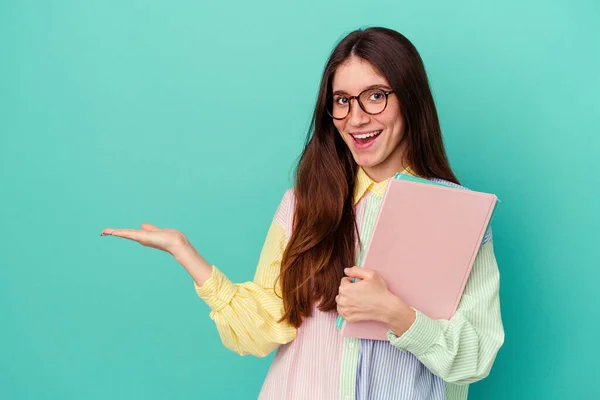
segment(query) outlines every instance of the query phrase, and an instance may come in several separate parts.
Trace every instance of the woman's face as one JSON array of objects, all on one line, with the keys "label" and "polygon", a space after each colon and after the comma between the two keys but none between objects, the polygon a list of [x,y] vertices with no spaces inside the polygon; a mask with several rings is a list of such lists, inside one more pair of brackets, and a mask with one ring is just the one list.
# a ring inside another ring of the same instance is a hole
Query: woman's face
[{"label": "woman's face", "polygon": [[[351,101],[349,114],[342,120],[333,119],[334,124],[350,150],[357,164],[362,167],[373,179],[380,181],[389,178],[396,172],[403,170],[403,150],[399,145],[405,129],[404,121],[400,112],[400,107],[396,94],[390,94],[384,111],[376,115],[371,115],[365,112],[359,105],[355,98]],[[375,71],[371,64],[364,60],[356,57],[352,57],[339,67],[333,76],[332,87],[335,101],[347,102],[343,97],[356,96],[367,88],[376,85],[385,91],[392,89],[386,79]],[[357,136],[373,133],[377,133],[373,137],[361,139]]]}]

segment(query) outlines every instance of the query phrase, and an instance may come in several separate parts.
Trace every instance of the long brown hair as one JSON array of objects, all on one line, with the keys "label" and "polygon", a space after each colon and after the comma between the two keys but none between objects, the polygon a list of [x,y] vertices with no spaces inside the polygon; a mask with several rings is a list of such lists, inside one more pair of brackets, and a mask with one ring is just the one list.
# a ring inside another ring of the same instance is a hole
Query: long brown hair
[{"label": "long brown hair", "polygon": [[366,60],[385,77],[398,97],[406,127],[402,140],[406,142],[406,164],[419,176],[426,178],[440,178],[459,184],[448,163],[435,106],[422,60],[414,45],[400,33],[386,28],[374,27],[353,31],[340,41],[333,50],[324,69],[317,100],[305,145],[296,170],[295,183],[295,208],[292,234],[282,260],[280,276],[285,313],[281,319],[298,328],[305,317],[311,316],[314,304],[318,301],[320,311],[336,311],[336,297],[344,268],[354,266],[357,229],[353,199],[355,178],[358,167],[326,111],[331,99],[333,75],[339,66],[353,56]]}]

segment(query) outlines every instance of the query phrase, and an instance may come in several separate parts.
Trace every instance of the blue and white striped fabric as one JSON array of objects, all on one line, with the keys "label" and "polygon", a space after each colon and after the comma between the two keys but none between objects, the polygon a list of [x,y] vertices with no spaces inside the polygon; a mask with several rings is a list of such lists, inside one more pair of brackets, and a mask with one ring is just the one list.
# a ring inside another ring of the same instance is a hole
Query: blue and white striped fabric
[{"label": "blue and white striped fabric", "polygon": [[384,341],[361,339],[358,365],[356,395],[356,399],[383,399],[440,400],[445,400],[445,382],[439,377],[430,372],[412,353],[399,351],[388,342]]}]

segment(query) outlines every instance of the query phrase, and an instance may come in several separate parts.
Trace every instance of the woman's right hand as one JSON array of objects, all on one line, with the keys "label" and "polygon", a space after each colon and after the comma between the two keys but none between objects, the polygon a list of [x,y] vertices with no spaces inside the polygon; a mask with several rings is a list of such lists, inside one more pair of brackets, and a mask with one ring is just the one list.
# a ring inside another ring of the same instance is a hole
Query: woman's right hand
[{"label": "woman's right hand", "polygon": [[135,241],[147,247],[155,248],[166,252],[172,255],[188,272],[199,286],[202,286],[204,282],[210,278],[212,274],[212,267],[196,250],[190,243],[185,235],[176,229],[166,228],[161,229],[151,224],[145,223],[141,225],[141,230],[131,229],[122,229],[106,228],[101,232],[101,236],[111,235]]},{"label": "woman's right hand", "polygon": [[122,229],[106,228],[101,232],[101,236],[110,235],[120,237],[138,242],[144,246],[158,249],[166,252],[172,255],[183,250],[187,246],[191,246],[186,236],[181,232],[175,229],[167,228],[161,229],[151,224],[143,223],[140,230],[132,229]]}]

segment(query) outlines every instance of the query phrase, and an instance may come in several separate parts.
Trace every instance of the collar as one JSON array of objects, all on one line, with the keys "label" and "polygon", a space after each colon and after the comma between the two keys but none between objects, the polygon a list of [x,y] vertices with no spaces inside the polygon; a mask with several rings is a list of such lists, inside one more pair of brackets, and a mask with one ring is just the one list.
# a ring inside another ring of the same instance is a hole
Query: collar
[{"label": "collar", "polygon": [[[362,167],[359,167],[355,180],[354,199],[354,204],[357,204],[365,194],[368,191],[374,192],[380,195],[383,195],[388,182],[391,177],[381,182],[376,182],[371,179],[367,174]],[[411,175],[416,177],[416,174],[408,166],[402,173]]]}]

